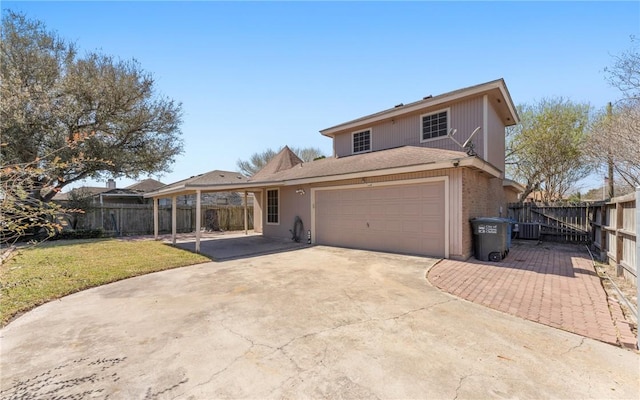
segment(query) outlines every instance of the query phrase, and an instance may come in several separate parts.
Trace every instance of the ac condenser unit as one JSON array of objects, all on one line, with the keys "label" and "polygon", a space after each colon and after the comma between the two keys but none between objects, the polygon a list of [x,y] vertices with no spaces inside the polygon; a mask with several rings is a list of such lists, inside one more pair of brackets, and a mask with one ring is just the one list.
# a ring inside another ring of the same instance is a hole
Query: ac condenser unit
[{"label": "ac condenser unit", "polygon": [[538,240],[540,237],[540,223],[519,223],[519,230],[518,237],[521,239],[525,239]]}]

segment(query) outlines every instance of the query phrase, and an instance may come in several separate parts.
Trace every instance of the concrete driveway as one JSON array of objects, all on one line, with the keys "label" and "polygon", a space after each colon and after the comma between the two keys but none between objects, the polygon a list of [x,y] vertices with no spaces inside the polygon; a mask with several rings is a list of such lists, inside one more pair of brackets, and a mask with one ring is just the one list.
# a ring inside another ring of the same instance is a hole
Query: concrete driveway
[{"label": "concrete driveway", "polygon": [[438,291],[425,280],[425,272],[436,260],[317,246],[288,252],[215,263],[208,263],[134,278],[72,295],[37,308],[1,330],[1,399],[70,398],[76,399],[343,398],[636,398],[640,389],[638,363],[640,359],[636,353],[495,311]]}]

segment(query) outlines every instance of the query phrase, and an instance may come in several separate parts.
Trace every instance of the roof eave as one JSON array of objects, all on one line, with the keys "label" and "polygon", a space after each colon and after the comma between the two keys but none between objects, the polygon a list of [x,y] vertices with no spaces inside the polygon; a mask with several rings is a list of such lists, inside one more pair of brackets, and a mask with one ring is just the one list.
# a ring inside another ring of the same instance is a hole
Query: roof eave
[{"label": "roof eave", "polygon": [[513,123],[506,126],[513,125],[519,123],[519,118],[512,100],[505,83],[503,79],[500,79],[464,89],[444,94],[412,103],[405,106],[393,108],[328,128],[320,131],[321,134],[328,137],[334,138],[337,133],[356,128],[362,125],[372,124],[425,109],[437,106],[441,104],[481,94],[496,89],[500,91],[512,116]]}]

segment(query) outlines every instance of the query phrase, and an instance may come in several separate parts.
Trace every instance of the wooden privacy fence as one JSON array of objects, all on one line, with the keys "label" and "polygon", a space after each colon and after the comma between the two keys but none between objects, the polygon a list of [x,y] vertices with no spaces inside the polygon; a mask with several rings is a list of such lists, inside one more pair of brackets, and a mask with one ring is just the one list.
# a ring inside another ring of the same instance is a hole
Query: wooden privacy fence
[{"label": "wooden privacy fence", "polygon": [[520,237],[530,239],[542,239],[550,241],[581,243],[589,243],[591,239],[591,229],[589,217],[594,205],[587,203],[579,203],[575,204],[557,203],[544,204],[538,203],[510,203],[509,208],[509,216],[519,223]]},{"label": "wooden privacy fence", "polygon": [[519,223],[519,234],[521,238],[591,244],[595,250],[600,252],[600,258],[618,267],[618,275],[623,275],[630,281],[637,281],[637,275],[638,229],[636,192],[625,196],[614,198],[607,202],[562,204],[520,203],[509,204],[509,216]]},{"label": "wooden privacy fence", "polygon": [[593,228],[592,237],[594,247],[599,250],[603,259],[607,258],[610,264],[617,266],[619,275],[623,275],[631,281],[637,279],[638,262],[637,257],[637,243],[638,237],[636,215],[637,217],[637,203],[636,194],[634,193],[625,196],[614,198],[607,202],[597,203],[594,207],[592,223]]},{"label": "wooden privacy fence", "polygon": [[[119,204],[106,204],[93,207],[84,214],[80,215],[77,229],[101,229],[110,235],[120,236],[153,234],[153,205]],[[202,206],[201,219],[201,227],[207,231],[222,230],[227,231],[244,229],[244,206]],[[176,211],[176,230],[180,233],[195,231],[196,223],[195,224],[196,212],[195,206],[182,206],[178,205]],[[159,233],[171,233],[172,209],[168,207],[159,207]],[[253,207],[249,205],[247,209],[248,219],[248,229],[253,229]]]}]

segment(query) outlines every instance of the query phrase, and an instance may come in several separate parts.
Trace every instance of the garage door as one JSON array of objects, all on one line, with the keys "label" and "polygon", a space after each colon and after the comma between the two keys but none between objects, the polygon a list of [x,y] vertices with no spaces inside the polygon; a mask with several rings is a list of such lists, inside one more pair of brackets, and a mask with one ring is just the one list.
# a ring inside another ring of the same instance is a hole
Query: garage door
[{"label": "garage door", "polygon": [[315,225],[316,243],[335,246],[382,251],[445,257],[445,187],[444,180],[419,184],[382,186],[359,188],[323,190],[315,190]]}]

